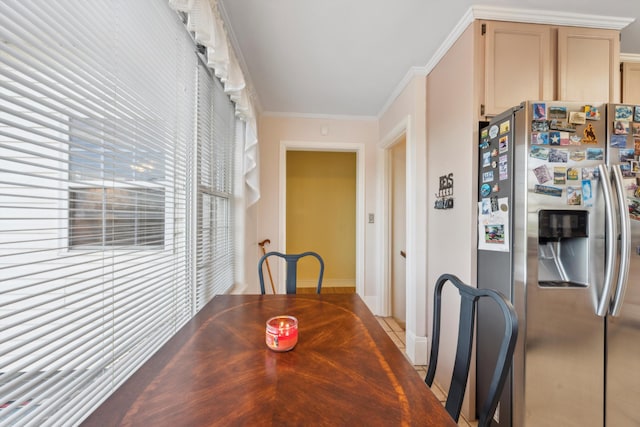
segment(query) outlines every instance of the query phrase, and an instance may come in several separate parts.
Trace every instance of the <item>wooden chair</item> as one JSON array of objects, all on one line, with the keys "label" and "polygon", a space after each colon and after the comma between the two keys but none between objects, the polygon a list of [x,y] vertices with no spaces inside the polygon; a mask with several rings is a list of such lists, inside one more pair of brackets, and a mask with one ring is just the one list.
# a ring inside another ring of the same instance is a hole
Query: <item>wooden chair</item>
[{"label": "wooden chair", "polygon": [[458,421],[465,392],[468,377],[476,316],[477,303],[480,298],[487,297],[495,301],[505,320],[505,327],[495,367],[493,373],[488,395],[480,410],[478,427],[486,427],[490,425],[511,366],[517,337],[518,327],[517,315],[512,305],[500,292],[489,289],[479,289],[466,285],[455,276],[450,274],[443,274],[436,282],[434,294],[434,316],[431,351],[428,370],[425,380],[426,384],[432,386],[437,366],[440,333],[441,305],[441,296],[444,283],[450,283],[458,289],[461,299],[457,347],[451,383],[445,407],[454,420]]},{"label": "wooden chair", "polygon": [[258,265],[259,279],[261,292],[264,296],[265,290],[263,268],[263,264],[269,257],[274,256],[282,258],[286,261],[286,294],[295,294],[297,285],[297,264],[300,259],[308,256],[315,257],[319,263],[319,272],[316,293],[320,294],[324,270],[324,262],[321,256],[315,252],[309,251],[299,254],[286,254],[274,251],[272,251],[263,255],[260,259]]}]

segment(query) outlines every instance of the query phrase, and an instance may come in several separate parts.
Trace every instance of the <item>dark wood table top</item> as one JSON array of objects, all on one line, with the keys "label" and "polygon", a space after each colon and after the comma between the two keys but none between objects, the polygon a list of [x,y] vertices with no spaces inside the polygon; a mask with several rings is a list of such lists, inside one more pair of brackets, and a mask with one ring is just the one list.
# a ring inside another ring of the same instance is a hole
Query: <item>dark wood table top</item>
[{"label": "dark wood table top", "polygon": [[[85,421],[84,426],[322,426],[456,426],[454,422],[406,358],[391,340],[357,294],[300,295],[218,295],[208,304]],[[297,346],[289,352],[277,353],[267,348],[265,342],[265,323],[268,318],[282,314],[294,315],[299,320],[299,338]]]}]

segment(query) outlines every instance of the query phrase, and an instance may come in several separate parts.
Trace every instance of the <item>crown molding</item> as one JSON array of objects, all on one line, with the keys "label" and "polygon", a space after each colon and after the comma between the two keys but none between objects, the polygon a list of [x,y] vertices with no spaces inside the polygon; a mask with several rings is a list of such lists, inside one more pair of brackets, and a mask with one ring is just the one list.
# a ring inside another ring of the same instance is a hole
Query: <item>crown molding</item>
[{"label": "crown molding", "polygon": [[497,6],[473,5],[470,9],[474,19],[480,19],[531,23],[594,28],[621,30],[636,20],[634,18],[606,16],[547,10],[540,10],[498,7]]},{"label": "crown molding", "polygon": [[267,111],[263,111],[260,115],[261,117],[292,118],[322,120],[350,120],[373,121],[378,121],[378,116],[353,115],[339,115],[325,114],[305,113],[287,112]]},{"label": "crown molding", "polygon": [[640,63],[640,54],[621,53],[620,56],[620,62],[631,62]]}]

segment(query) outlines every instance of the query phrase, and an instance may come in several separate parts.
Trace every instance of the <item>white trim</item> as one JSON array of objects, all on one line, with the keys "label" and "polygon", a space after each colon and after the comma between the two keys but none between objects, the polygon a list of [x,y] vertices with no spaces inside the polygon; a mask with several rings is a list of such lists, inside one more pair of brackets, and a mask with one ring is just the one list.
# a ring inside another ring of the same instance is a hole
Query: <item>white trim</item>
[{"label": "white trim", "polygon": [[[378,295],[376,307],[376,313],[381,316],[389,316],[391,312],[391,256],[390,252],[391,238],[391,224],[390,204],[391,192],[390,188],[391,174],[391,155],[390,150],[394,144],[404,134],[408,146],[414,142],[410,140],[411,115],[403,118],[380,141],[378,145],[378,168],[380,172],[378,176],[378,192],[380,196],[378,200],[378,212],[380,212],[377,228],[377,233],[380,237],[380,243],[377,258],[378,280],[376,286],[376,295]],[[406,286],[415,286],[415,283],[406,282]],[[407,224],[407,232],[410,224]]]},{"label": "white trim", "polygon": [[640,54],[621,53],[620,56],[620,62],[629,62],[640,63]]},{"label": "white trim", "polygon": [[391,93],[387,100],[382,107],[379,112],[377,116],[377,120],[379,120],[385,112],[389,109],[391,105],[404,90],[408,84],[412,81],[414,77],[426,77],[433,67],[424,67],[412,66],[408,71],[403,78]]},{"label": "white trim", "polygon": [[541,10],[499,7],[500,6],[475,5],[470,8],[474,19],[480,19],[504,21],[569,26],[621,30],[636,20],[635,18],[619,17],[586,14],[549,10]]},{"label": "white trim", "polygon": [[421,336],[417,336],[413,331],[406,331],[406,343],[405,343],[407,355],[410,357],[412,364],[417,365],[428,365],[428,360],[429,338]]},{"label": "white trim", "polygon": [[[356,152],[356,278],[356,292],[360,295],[364,295],[364,264],[365,220],[364,208],[365,204],[365,144],[357,143],[323,142],[311,141],[280,141],[279,160],[279,210],[280,250],[286,251],[286,151],[333,151]],[[284,289],[284,283],[282,279],[278,286]]]},{"label": "white trim", "polygon": [[377,121],[379,117],[375,116],[353,115],[337,115],[325,114],[303,113],[273,112],[275,111],[266,111],[261,114],[264,117],[296,118],[309,119],[341,120],[354,120]]}]

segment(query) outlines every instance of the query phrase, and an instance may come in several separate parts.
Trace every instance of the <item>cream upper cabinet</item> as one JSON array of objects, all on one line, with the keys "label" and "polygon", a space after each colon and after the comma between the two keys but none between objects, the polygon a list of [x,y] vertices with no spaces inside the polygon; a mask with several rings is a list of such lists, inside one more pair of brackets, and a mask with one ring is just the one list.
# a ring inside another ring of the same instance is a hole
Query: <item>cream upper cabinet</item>
[{"label": "cream upper cabinet", "polygon": [[622,66],[622,97],[621,102],[628,104],[635,104],[640,105],[640,62],[625,62]]},{"label": "cream upper cabinet", "polygon": [[600,102],[619,102],[620,84],[619,61],[619,31],[576,27],[561,27],[550,25],[494,21],[481,21],[481,29],[483,38],[484,84],[481,116],[493,116],[526,100],[550,100]]},{"label": "cream upper cabinet", "polygon": [[554,95],[554,74],[553,27],[546,25],[527,24],[495,21],[486,21],[481,27],[485,37],[484,50],[484,63],[485,67],[484,80],[484,115],[491,116],[495,115],[526,100],[533,99],[551,99]]},{"label": "cream upper cabinet", "polygon": [[558,47],[557,63],[558,69],[558,99],[564,101],[620,102],[619,95],[620,82],[619,77],[619,62],[620,48],[619,31],[588,28],[568,27],[560,27],[557,29]]}]

